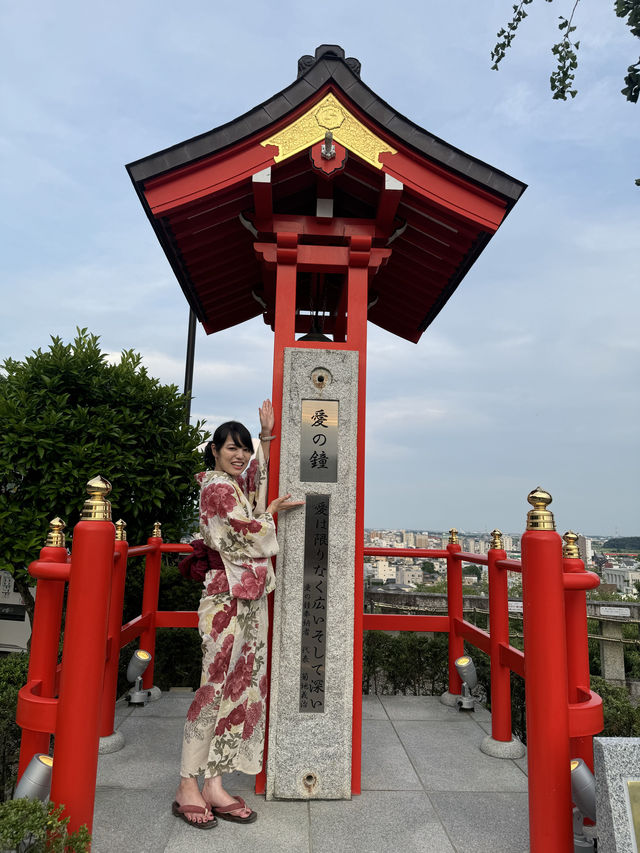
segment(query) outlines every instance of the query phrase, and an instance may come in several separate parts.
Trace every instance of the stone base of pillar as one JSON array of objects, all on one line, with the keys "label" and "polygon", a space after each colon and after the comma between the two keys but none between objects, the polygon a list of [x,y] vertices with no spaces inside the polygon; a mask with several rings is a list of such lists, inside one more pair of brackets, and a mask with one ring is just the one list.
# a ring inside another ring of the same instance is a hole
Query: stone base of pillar
[{"label": "stone base of pillar", "polygon": [[483,740],[480,747],[481,751],[485,754],[495,758],[516,759],[523,758],[526,752],[525,746],[513,735],[510,742],[494,740],[489,734]]},{"label": "stone base of pillar", "polygon": [[119,731],[115,731],[113,734],[100,738],[98,751],[100,755],[113,753],[119,751],[124,747],[126,742],[123,734]]},{"label": "stone base of pillar", "polygon": [[461,696],[455,694],[451,694],[449,691],[445,691],[440,697],[440,702],[444,705],[451,707],[456,707],[457,703]]}]

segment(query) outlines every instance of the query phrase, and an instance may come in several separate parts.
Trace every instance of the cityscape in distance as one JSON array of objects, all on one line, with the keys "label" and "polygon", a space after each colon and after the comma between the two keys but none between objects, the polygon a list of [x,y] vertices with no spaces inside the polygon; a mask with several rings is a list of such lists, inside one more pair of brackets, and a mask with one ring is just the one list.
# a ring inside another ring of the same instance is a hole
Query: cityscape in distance
[{"label": "cityscape in distance", "polygon": [[[597,572],[601,577],[601,588],[609,592],[638,598],[640,586],[640,559],[635,536],[629,550],[610,547],[613,541],[607,537],[591,537],[579,535],[577,542],[579,554],[587,569]],[[391,591],[429,590],[440,591],[446,576],[446,560],[442,558],[398,556],[365,556],[364,577],[368,586],[383,586]],[[445,549],[449,541],[449,531],[432,532],[402,529],[378,529],[366,528],[364,534],[365,547],[393,549]],[[458,542],[463,552],[476,555],[486,555],[491,547],[491,535],[487,533],[464,533],[457,531]],[[487,566],[463,561],[463,583],[466,588],[476,588],[478,594],[486,593]],[[502,545],[509,559],[520,560],[520,534],[502,533]],[[515,595],[521,592],[521,577],[519,573],[508,572],[508,583]]]}]

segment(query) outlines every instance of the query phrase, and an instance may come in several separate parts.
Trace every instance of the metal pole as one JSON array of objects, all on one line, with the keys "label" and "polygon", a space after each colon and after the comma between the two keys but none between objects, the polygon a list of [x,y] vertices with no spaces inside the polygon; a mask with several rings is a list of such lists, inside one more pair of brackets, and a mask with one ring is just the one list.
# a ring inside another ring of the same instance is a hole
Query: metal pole
[{"label": "metal pole", "polygon": [[185,410],[187,424],[190,420],[191,406],[191,399],[193,383],[194,360],[196,329],[196,323],[197,319],[195,313],[190,306],[189,317],[187,348],[185,367],[184,392],[186,400]]}]

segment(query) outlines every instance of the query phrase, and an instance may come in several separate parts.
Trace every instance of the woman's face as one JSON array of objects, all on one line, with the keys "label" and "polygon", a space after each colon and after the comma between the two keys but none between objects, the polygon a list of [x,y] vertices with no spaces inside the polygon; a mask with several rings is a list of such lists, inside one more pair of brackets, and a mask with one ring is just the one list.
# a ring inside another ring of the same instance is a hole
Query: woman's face
[{"label": "woman's face", "polygon": [[229,435],[222,446],[219,451],[213,445],[212,452],[216,460],[215,470],[222,471],[234,477],[238,477],[246,468],[252,456],[252,451],[237,443],[233,437]]}]

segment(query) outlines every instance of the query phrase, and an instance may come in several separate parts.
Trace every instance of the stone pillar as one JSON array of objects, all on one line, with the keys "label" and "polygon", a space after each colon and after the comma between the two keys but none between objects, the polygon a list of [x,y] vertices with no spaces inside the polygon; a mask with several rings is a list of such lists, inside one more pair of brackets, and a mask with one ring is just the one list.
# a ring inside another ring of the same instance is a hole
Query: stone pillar
[{"label": "stone pillar", "polygon": [[[291,492],[294,498],[305,497],[308,506],[282,515],[277,523],[280,552],[277,558],[266,795],[268,799],[348,799],[351,795],[351,751],[353,675],[354,588],[357,438],[358,354],[354,351],[286,348],[284,362],[280,481],[279,494]],[[337,442],[323,444],[321,427],[311,434],[307,426],[302,426],[303,400],[306,410],[324,411],[324,403],[338,401]],[[308,457],[325,445],[338,458],[333,482],[314,479],[326,475],[310,465]],[[321,500],[329,511],[315,518]],[[316,548],[316,542],[323,542],[326,530],[326,547]],[[316,660],[323,662],[314,672],[311,668]],[[301,457],[306,464],[301,472]]]},{"label": "stone pillar", "polygon": [[618,686],[625,686],[624,645],[622,641],[622,622],[601,621],[601,633],[604,638],[612,638],[615,642],[608,642],[604,639],[600,643],[601,665],[602,677],[608,682]]}]

